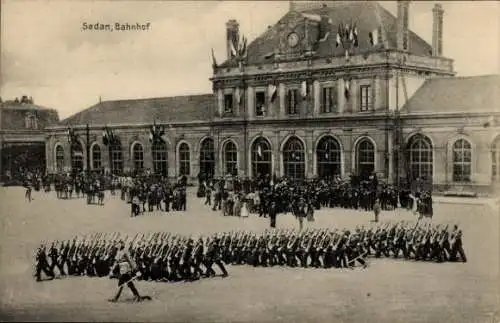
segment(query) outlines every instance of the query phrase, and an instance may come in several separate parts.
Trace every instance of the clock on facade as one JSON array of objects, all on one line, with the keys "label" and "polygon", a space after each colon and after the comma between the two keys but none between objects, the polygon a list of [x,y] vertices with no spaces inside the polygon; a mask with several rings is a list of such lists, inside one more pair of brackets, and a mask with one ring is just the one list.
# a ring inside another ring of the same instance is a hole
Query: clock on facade
[{"label": "clock on facade", "polygon": [[294,32],[293,32],[288,35],[288,43],[290,47],[294,47],[297,46],[299,39],[298,35]]}]

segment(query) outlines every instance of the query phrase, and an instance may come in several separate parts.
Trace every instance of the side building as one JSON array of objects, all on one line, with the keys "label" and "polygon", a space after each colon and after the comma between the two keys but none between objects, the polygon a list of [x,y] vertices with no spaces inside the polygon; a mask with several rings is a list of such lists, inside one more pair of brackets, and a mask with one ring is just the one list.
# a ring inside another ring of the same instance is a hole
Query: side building
[{"label": "side building", "polygon": [[[266,174],[296,178],[366,176],[374,172],[384,181],[398,185],[425,182],[440,190],[461,189],[489,192],[500,180],[499,76],[455,77],[452,60],[443,56],[443,8],[437,3],[433,10],[433,38],[431,46],[409,29],[410,6],[408,1],[398,1],[396,18],[376,2],[324,2],[291,1],[290,11],[249,44],[240,32],[237,20],[229,20],[226,25],[227,59],[218,65],[214,57],[212,74],[213,93],[205,95],[101,102],[63,121],[49,130],[47,163],[49,172],[69,171],[76,168],[92,168],[117,173],[140,171],[145,168],[173,178],[184,174],[194,180],[200,173],[210,176],[223,176],[229,173],[248,178]],[[77,135],[76,145],[67,143],[68,127]]]},{"label": "side building", "polygon": [[8,100],[4,102],[0,101],[0,181],[5,182],[21,178],[21,173],[28,171],[34,172],[35,171],[44,172],[46,168],[46,146],[45,127],[59,124],[59,118],[56,110],[47,108],[34,103],[33,99],[27,96],[22,96],[21,99]]}]

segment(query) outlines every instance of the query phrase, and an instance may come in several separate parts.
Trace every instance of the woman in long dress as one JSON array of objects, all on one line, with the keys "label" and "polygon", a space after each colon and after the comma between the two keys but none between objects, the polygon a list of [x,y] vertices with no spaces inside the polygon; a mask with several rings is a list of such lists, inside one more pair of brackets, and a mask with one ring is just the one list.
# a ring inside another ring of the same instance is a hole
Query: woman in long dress
[{"label": "woman in long dress", "polygon": [[245,218],[249,216],[249,211],[248,206],[247,202],[248,204],[247,198],[245,198],[242,200],[241,213],[241,217],[243,217]]},{"label": "woman in long dress", "polygon": [[239,194],[235,194],[233,208],[233,215],[236,216],[240,216],[241,214],[241,198]]}]

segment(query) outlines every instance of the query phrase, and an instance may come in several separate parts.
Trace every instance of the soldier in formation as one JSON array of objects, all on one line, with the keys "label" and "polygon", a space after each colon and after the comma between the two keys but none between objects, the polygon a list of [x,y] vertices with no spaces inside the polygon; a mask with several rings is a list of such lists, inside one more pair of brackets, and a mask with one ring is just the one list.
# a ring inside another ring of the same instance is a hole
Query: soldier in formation
[{"label": "soldier in formation", "polygon": [[[467,261],[462,242],[462,232],[456,225],[451,229],[447,226],[416,223],[414,226],[404,222],[379,224],[368,228],[358,227],[353,230],[307,229],[300,231],[292,229],[282,229],[267,231],[261,234],[243,231],[221,233],[206,237],[193,238],[167,233],[157,233],[120,239],[120,235],[95,234],[88,239],[76,239],[54,243],[50,248],[49,257],[45,252],[45,247],[40,247],[36,260],[37,280],[43,270],[49,277],[54,277],[54,268],[58,268],[62,276],[66,265],[68,275],[83,275],[101,277],[109,275],[118,276],[119,272],[114,272],[113,264],[119,250],[118,245],[124,246],[136,264],[137,271],[141,274],[139,279],[158,281],[191,281],[214,276],[216,272],[213,266],[217,265],[224,278],[228,275],[224,264],[260,266],[275,266],[329,268],[354,268],[356,264],[367,267],[367,257],[403,258],[407,260],[442,262],[451,261]],[[117,244],[122,239],[123,244]]]}]

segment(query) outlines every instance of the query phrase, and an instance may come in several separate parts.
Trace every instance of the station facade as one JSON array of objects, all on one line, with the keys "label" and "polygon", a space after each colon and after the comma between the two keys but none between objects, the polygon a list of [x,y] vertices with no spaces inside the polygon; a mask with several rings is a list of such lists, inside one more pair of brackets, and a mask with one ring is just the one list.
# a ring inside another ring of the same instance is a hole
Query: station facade
[{"label": "station facade", "polygon": [[[295,178],[366,176],[375,172],[380,179],[393,184],[408,183],[417,180],[429,183],[439,190],[462,189],[490,192],[500,181],[499,76],[455,77],[452,59],[443,57],[443,9],[438,3],[433,10],[433,39],[430,45],[409,29],[410,6],[408,1],[398,1],[398,13],[395,17],[376,2],[291,2],[289,12],[248,44],[235,19],[226,23],[227,59],[219,64],[213,60],[212,93],[202,95],[100,102],[46,129],[47,172],[55,173],[87,168],[120,174],[148,170],[174,179],[183,174],[194,181],[199,175],[253,177],[265,174]],[[76,140],[68,141],[68,130]]]}]

